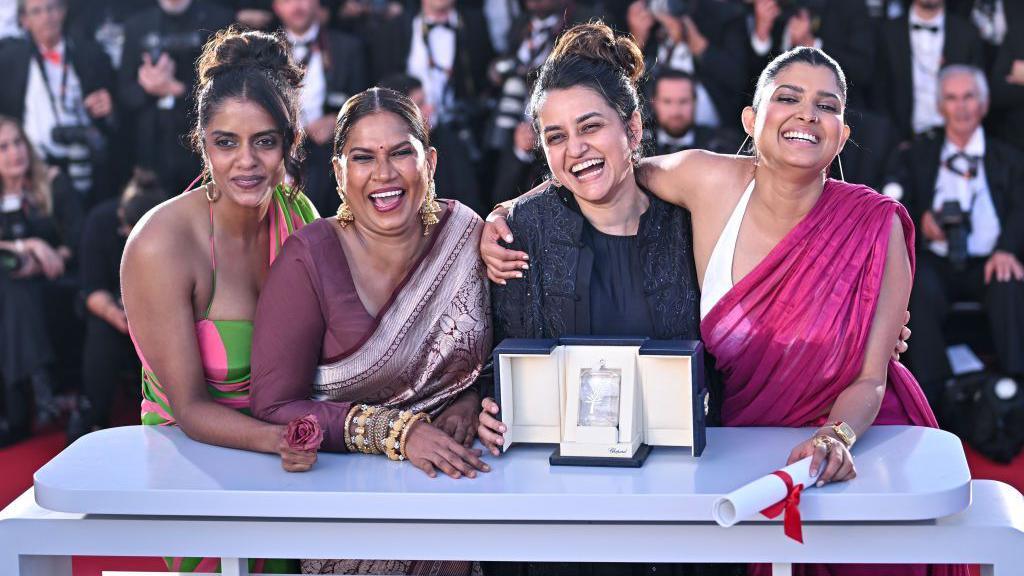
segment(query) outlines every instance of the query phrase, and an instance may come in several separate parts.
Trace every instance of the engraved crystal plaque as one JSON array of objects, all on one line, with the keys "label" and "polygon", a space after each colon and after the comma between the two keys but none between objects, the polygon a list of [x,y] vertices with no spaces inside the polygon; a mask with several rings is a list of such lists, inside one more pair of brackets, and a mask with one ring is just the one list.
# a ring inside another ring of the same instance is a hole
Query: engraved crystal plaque
[{"label": "engraved crystal plaque", "polygon": [[595,427],[617,427],[619,423],[619,402],[622,377],[620,369],[610,369],[605,366],[605,362],[602,358],[599,368],[593,369],[589,368],[580,370],[580,385],[579,410],[577,425]]}]

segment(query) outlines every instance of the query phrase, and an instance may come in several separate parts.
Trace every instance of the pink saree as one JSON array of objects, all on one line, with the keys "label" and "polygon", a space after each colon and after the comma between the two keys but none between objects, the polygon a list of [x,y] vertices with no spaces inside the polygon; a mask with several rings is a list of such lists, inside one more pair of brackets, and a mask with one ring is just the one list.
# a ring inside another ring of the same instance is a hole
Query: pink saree
[{"label": "pink saree", "polygon": [[[799,427],[823,425],[836,398],[859,375],[882,283],[893,214],[901,218],[912,270],[914,265],[914,226],[903,205],[868,188],[829,179],[816,206],[764,259],[714,306],[701,323],[702,338],[723,377],[722,423],[726,426],[774,426]],[[937,427],[936,419],[915,379],[902,364],[889,360],[886,392],[875,424],[906,424]],[[899,574],[957,576],[969,574],[965,566],[795,565],[794,574],[811,576],[877,574]],[[771,574],[770,566],[751,566],[750,575]]]}]

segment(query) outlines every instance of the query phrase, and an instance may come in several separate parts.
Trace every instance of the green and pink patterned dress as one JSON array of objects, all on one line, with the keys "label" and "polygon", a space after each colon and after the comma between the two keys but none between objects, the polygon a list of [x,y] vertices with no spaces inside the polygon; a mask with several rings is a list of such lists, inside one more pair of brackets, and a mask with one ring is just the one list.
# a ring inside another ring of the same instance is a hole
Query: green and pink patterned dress
[{"label": "green and pink patterned dress", "polygon": [[[216,293],[217,267],[216,252],[213,239],[212,202],[210,208],[210,247],[213,266],[213,293],[204,314],[194,325],[208,391],[215,401],[249,415],[251,360],[253,325],[251,320],[213,320],[208,317]],[[270,263],[274,261],[287,237],[303,226],[319,217],[314,207],[304,195],[279,185],[275,190],[268,214],[271,237],[268,259]],[[133,342],[142,365],[142,384],[141,421],[147,425],[175,425],[176,421],[165,391],[132,336]],[[220,572],[219,558],[165,558],[169,569],[181,572]],[[297,565],[293,560],[251,559],[248,570],[255,573],[294,573]]]}]

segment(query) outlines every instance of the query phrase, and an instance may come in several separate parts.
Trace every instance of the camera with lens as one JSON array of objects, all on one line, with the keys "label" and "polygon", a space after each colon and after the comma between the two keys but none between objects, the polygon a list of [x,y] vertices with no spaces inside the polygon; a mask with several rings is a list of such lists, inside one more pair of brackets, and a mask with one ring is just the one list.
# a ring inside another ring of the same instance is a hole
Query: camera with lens
[{"label": "camera with lens", "polygon": [[145,53],[149,55],[151,62],[155,63],[163,54],[176,55],[182,55],[192,60],[192,54],[199,51],[203,44],[203,38],[198,30],[190,32],[161,34],[155,32],[148,34],[143,38],[142,47]]},{"label": "camera with lens", "polygon": [[97,127],[90,125],[56,125],[51,131],[51,137],[54,143],[70,148],[68,159],[73,162],[92,164],[105,162],[107,147],[107,142],[105,136]]},{"label": "camera with lens", "polygon": [[961,272],[966,270],[968,255],[967,241],[970,233],[970,213],[963,210],[959,202],[955,200],[944,201],[936,216],[938,224],[943,230],[947,240],[949,260],[954,269]]},{"label": "camera with lens", "polygon": [[11,273],[18,271],[24,266],[26,257],[12,250],[0,249],[0,271]]}]

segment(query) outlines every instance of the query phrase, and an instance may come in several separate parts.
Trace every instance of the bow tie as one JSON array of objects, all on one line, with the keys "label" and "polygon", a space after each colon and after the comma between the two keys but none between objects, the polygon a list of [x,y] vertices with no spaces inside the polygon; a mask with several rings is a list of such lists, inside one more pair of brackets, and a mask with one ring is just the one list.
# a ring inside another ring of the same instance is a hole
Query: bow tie
[{"label": "bow tie", "polygon": [[451,21],[445,21],[425,22],[425,25],[428,32],[436,28],[442,28],[450,30],[454,30],[456,28],[449,22]]},{"label": "bow tie", "polygon": [[928,31],[935,34],[939,33],[940,29],[938,25],[931,25],[915,23],[912,23],[911,26],[912,31]]},{"label": "bow tie", "polygon": [[45,60],[50,62],[56,65],[60,65],[62,61],[62,57],[60,52],[56,50],[42,50],[42,55]]},{"label": "bow tie", "polygon": [[945,167],[955,174],[970,179],[972,179],[978,175],[978,170],[982,157],[974,155],[970,155],[963,152],[956,152],[945,159],[943,163]]}]

